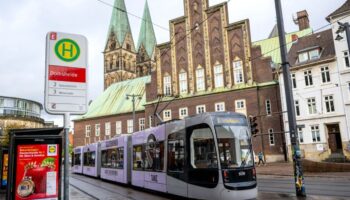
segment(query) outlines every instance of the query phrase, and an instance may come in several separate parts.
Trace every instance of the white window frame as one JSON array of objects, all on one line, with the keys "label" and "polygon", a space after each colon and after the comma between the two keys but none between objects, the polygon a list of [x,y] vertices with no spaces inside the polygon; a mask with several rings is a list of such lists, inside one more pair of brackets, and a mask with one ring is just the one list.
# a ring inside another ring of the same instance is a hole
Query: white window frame
[{"label": "white window frame", "polygon": [[268,128],[269,138],[269,145],[271,146],[275,146],[275,137],[274,132],[272,128],[270,128],[269,130]]},{"label": "white window frame", "polygon": [[299,101],[300,100],[295,100],[295,104],[294,102],[295,106],[295,110],[296,116],[300,116],[301,114],[300,106]]},{"label": "white window frame", "polygon": [[116,121],[115,126],[116,124],[116,132],[115,130],[116,135],[118,135],[122,134],[122,121]]},{"label": "white window frame", "polygon": [[215,103],[215,112],[224,112],[225,110],[225,102],[217,102],[219,103]]},{"label": "white window frame", "polygon": [[298,54],[298,59],[299,63],[301,63],[305,62],[309,60],[309,57],[308,52],[303,52]]},{"label": "white window frame", "polygon": [[95,124],[95,136],[98,137],[100,136],[100,127],[101,129],[100,124]]},{"label": "white window frame", "polygon": [[196,87],[197,91],[204,91],[205,89],[205,72],[203,68],[201,67],[200,67],[196,69]]},{"label": "white window frame", "polygon": [[328,95],[324,96],[324,104],[326,113],[331,113],[335,112],[335,104],[333,95]]},{"label": "white window frame", "polygon": [[344,64],[345,68],[350,68],[350,62],[349,51],[343,51]]},{"label": "white window frame", "polygon": [[[319,59],[320,55],[320,53],[319,49],[313,49],[315,50],[311,50],[307,53],[309,54],[309,58],[310,60]],[[313,55],[314,52],[315,52],[317,53]]]},{"label": "white window frame", "polygon": [[182,119],[188,116],[188,107],[181,107],[183,108],[179,108],[179,119]]},{"label": "white window frame", "polygon": [[166,96],[170,96],[172,94],[171,85],[171,77],[170,75],[166,75],[163,77],[164,91],[164,95]]},{"label": "white window frame", "polygon": [[294,90],[295,88],[296,90],[297,86],[296,74],[294,73],[291,74],[292,86]]},{"label": "white window frame", "polygon": [[297,129],[298,135],[299,143],[304,143],[305,142],[303,132],[303,128],[299,127]]},{"label": "white window frame", "polygon": [[321,142],[321,137],[320,132],[319,125],[311,125],[310,129],[311,129],[312,138],[312,142],[315,143]]},{"label": "white window frame", "polygon": [[110,122],[106,122],[105,125],[105,136],[110,136],[111,134],[111,123]]},{"label": "white window frame", "polygon": [[304,77],[305,85],[306,87],[313,86],[314,83],[313,82],[312,72],[311,69],[307,69],[309,70],[305,70],[304,73]]},{"label": "white window frame", "polygon": [[244,79],[243,64],[242,60],[236,60],[238,61],[234,61],[233,64],[234,80],[235,84],[240,84],[244,83]]},{"label": "white window frame", "polygon": [[265,101],[265,105],[266,111],[267,116],[271,116],[272,114],[271,100],[270,99],[266,99]]},{"label": "white window frame", "polygon": [[312,98],[307,98],[308,112],[309,115],[317,114],[317,109],[316,105],[317,106],[316,102],[316,98],[314,97],[310,97]]},{"label": "white window frame", "polygon": [[149,127],[153,127],[153,116],[151,114],[149,117]]},{"label": "white window frame", "polygon": [[202,104],[204,105],[197,105],[196,108],[196,114],[205,113],[206,111],[206,105]]},{"label": "white window frame", "polygon": [[184,71],[183,71],[179,73],[179,85],[180,93],[183,94],[187,93],[188,91],[187,77],[187,73]]},{"label": "white window frame", "polygon": [[[328,66],[325,66],[320,68],[321,72],[321,82],[323,83],[327,83],[331,82],[331,80],[329,68]],[[324,79],[325,77],[325,81]]]},{"label": "white window frame", "polygon": [[145,118],[139,118],[139,131],[145,130]]},{"label": "white window frame", "polygon": [[166,109],[168,110],[164,110],[163,113],[163,121],[170,121],[172,118],[172,114],[170,109]]},{"label": "white window frame", "polygon": [[223,65],[219,64],[214,66],[214,76],[215,88],[217,88],[224,87],[224,83],[223,70]]},{"label": "white window frame", "polygon": [[350,100],[350,82],[347,82],[348,92],[348,100]]},{"label": "white window frame", "polygon": [[235,112],[241,113],[246,115],[247,111],[246,113],[246,100],[244,99],[237,99],[239,100],[235,100]]},{"label": "white window frame", "polygon": [[133,119],[129,119],[128,121],[127,119],[127,133],[133,133],[134,131],[134,124]]},{"label": "white window frame", "polygon": [[86,125],[85,128],[85,137],[90,137],[91,135],[91,125]]}]

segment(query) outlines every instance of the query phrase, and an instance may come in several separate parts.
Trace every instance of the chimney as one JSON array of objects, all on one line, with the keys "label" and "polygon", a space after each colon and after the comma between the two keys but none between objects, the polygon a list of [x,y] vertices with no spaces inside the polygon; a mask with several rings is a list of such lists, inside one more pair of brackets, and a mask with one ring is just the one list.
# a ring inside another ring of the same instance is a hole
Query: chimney
[{"label": "chimney", "polygon": [[297,18],[296,23],[299,25],[299,29],[300,31],[305,29],[310,28],[308,13],[306,10],[301,11],[297,12]]}]

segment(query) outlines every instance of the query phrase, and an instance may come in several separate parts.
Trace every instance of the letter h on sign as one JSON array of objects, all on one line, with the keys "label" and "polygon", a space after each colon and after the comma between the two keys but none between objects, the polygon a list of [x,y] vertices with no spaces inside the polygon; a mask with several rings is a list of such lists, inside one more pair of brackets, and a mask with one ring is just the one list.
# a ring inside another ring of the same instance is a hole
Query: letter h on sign
[{"label": "letter h on sign", "polygon": [[70,57],[73,57],[73,45],[71,44],[69,44],[70,48],[66,48],[66,44],[64,42],[62,45],[62,55],[66,55],[65,54],[67,51],[70,55]]}]

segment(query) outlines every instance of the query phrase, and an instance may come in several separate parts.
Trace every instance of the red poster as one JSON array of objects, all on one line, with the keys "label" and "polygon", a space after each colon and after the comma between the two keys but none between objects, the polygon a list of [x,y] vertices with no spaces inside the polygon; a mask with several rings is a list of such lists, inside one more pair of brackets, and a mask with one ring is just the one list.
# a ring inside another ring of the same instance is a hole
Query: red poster
[{"label": "red poster", "polygon": [[52,81],[64,81],[69,82],[86,83],[86,69],[84,68],[78,68],[70,67],[58,66],[50,65],[49,68],[49,80]]},{"label": "red poster", "polygon": [[59,146],[56,144],[39,144],[35,145],[17,145],[17,157],[16,176],[15,199],[20,200],[45,199],[50,198],[50,200],[58,199],[59,169]]}]

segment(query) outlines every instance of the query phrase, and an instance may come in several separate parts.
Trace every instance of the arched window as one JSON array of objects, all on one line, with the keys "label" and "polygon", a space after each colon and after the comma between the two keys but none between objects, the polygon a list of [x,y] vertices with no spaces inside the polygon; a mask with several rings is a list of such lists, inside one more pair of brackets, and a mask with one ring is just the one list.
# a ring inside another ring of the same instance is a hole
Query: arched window
[{"label": "arched window", "polygon": [[235,84],[239,84],[244,83],[244,82],[243,65],[241,60],[237,59],[233,62],[233,64],[234,80]]},{"label": "arched window", "polygon": [[214,72],[215,84],[215,88],[223,87],[224,86],[223,73],[223,66],[220,64],[216,64],[218,65],[214,66]]},{"label": "arched window", "polygon": [[164,92],[163,90],[165,96],[170,96],[172,91],[171,90],[171,76],[167,74],[163,77]]},{"label": "arched window", "polygon": [[188,89],[187,82],[187,73],[183,70],[181,70],[179,74],[179,81],[180,93],[187,93]]},{"label": "arched window", "polygon": [[200,66],[199,66],[196,71],[196,85],[197,91],[201,91],[205,90],[205,76],[204,69]]}]

